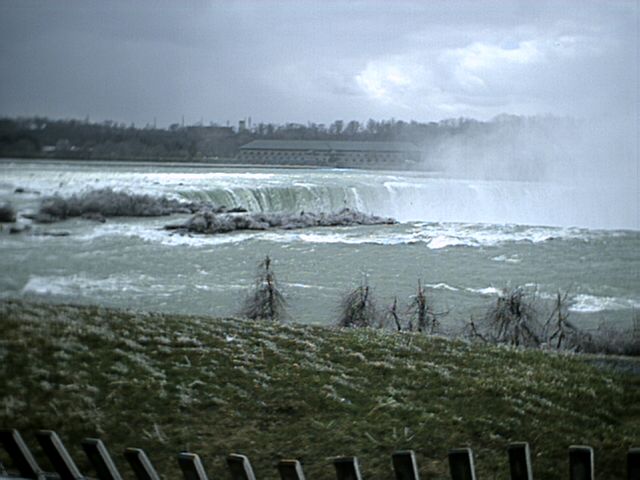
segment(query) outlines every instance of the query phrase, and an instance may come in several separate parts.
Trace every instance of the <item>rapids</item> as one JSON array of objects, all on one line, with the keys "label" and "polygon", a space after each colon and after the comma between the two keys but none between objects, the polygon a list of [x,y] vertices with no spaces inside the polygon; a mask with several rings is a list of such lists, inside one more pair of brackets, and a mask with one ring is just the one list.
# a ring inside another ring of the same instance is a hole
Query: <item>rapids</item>
[{"label": "rapids", "polygon": [[[162,230],[166,223],[187,221],[187,214],[158,218],[110,218],[105,224],[72,218],[51,226],[33,225],[30,232],[10,236],[6,225],[0,235],[0,296],[38,298],[52,301],[93,303],[130,308],[232,316],[236,312],[253,280],[256,264],[269,253],[289,305],[292,321],[323,324],[334,323],[340,296],[364,279],[372,286],[381,309],[397,295],[400,304],[408,302],[419,279],[427,286],[427,292],[436,309],[451,311],[445,322],[452,326],[483,313],[502,287],[520,285],[537,291],[540,299],[552,298],[557,289],[568,289],[573,293],[572,319],[590,328],[601,321],[628,326],[640,304],[640,232],[634,212],[617,203],[619,192],[606,186],[585,190],[580,185],[450,178],[434,173],[359,171],[354,170],[227,168],[181,165],[15,161],[0,161],[0,203],[10,201],[19,214],[35,212],[43,196],[58,194],[63,197],[103,188],[170,198],[187,202],[205,201],[230,208],[243,207],[252,212],[336,212],[346,207],[375,215],[395,218],[402,223],[391,225],[311,228],[293,231],[235,232],[213,236],[181,235]],[[50,231],[69,233],[65,237],[38,235]]]}]

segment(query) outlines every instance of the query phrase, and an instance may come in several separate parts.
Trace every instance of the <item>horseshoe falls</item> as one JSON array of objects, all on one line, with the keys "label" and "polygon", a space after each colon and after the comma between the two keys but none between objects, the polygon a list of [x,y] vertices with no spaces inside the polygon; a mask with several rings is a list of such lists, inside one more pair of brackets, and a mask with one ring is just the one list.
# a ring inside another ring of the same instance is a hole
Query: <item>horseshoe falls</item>
[{"label": "horseshoe falls", "polygon": [[244,231],[208,236],[172,234],[161,227],[186,220],[189,215],[143,218],[108,218],[105,224],[77,218],[49,225],[32,224],[30,231],[11,235],[6,225],[0,233],[1,298],[34,298],[48,301],[95,304],[125,308],[225,316],[237,313],[253,282],[257,263],[268,254],[274,259],[274,269],[288,303],[290,321],[319,324],[335,323],[340,298],[363,280],[371,286],[381,309],[395,298],[407,304],[420,280],[437,311],[450,311],[444,322],[453,329],[472,317],[481,317],[503,287],[524,286],[543,300],[553,298],[558,290],[570,291],[572,321],[591,329],[603,322],[623,328],[630,324],[640,304],[640,227],[637,190],[598,184],[471,179],[430,172],[309,169],[226,168],[195,165],[5,160],[0,163],[0,202],[10,202],[20,214],[36,211],[43,197],[55,194],[66,196],[101,188],[244,208],[254,212],[334,212],[346,207],[398,220],[396,225],[310,228],[295,230]]}]

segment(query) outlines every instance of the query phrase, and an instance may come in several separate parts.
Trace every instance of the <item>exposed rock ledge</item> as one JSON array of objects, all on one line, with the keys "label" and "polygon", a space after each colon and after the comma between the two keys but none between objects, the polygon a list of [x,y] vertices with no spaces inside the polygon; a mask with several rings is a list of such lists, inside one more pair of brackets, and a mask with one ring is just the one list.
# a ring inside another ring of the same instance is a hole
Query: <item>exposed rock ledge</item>
[{"label": "exposed rock ledge", "polygon": [[217,234],[241,230],[295,229],[323,226],[342,226],[392,224],[397,223],[394,219],[375,216],[346,208],[336,213],[320,213],[302,212],[298,214],[278,213],[244,213],[234,214],[230,213],[218,214],[209,210],[200,211],[183,224],[167,225],[164,229],[185,233]]},{"label": "exposed rock ledge", "polygon": [[[51,223],[74,217],[81,217],[91,220],[104,222],[107,217],[144,217],[163,216],[178,213],[194,213],[204,208],[210,209],[217,212],[227,212],[225,207],[216,208],[210,204],[199,202],[185,202],[174,199],[116,191],[109,188],[104,188],[73,195],[67,198],[57,195],[43,198],[38,213],[23,216],[31,219],[38,223]],[[230,211],[245,211],[244,209],[238,208]]]}]

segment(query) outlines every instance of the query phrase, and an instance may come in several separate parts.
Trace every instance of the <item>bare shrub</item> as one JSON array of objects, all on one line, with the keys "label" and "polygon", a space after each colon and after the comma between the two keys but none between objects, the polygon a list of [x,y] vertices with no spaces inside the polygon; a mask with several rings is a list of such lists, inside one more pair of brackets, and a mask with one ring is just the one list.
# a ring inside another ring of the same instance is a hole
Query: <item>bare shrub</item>
[{"label": "bare shrub", "polygon": [[424,288],[419,279],[416,294],[411,298],[407,312],[409,317],[408,328],[411,331],[415,329],[420,332],[424,332],[432,334],[439,330],[440,326],[439,318],[449,312],[436,313],[431,302],[428,301]]},{"label": "bare shrub", "polygon": [[483,333],[480,326],[475,323],[473,315],[463,328],[462,331],[462,337],[475,341],[487,342],[486,334]]},{"label": "bare shrub", "polygon": [[577,328],[573,323],[568,320],[569,316],[569,292],[562,293],[558,291],[553,303],[552,309],[544,328],[544,338],[548,346],[558,350],[563,349],[567,350],[580,351],[584,350],[586,345],[591,341],[590,335]]},{"label": "bare shrub", "polygon": [[602,322],[595,331],[589,336],[588,341],[584,343],[583,351],[589,353],[594,353],[615,355],[640,356],[640,316],[636,313],[633,319],[633,323],[631,328],[622,330],[614,328]]},{"label": "bare shrub", "polygon": [[8,203],[0,203],[0,223],[10,223],[15,222],[16,218],[16,212],[12,205]]},{"label": "bare shrub", "polygon": [[398,303],[396,295],[392,304],[388,307],[387,316],[392,320],[395,327],[397,331],[402,331],[402,326],[399,315],[398,310]]},{"label": "bare shrub", "polygon": [[246,299],[242,310],[241,315],[254,320],[264,320],[277,321],[286,318],[286,301],[278,286],[275,276],[271,267],[272,262],[269,256],[266,256],[264,260],[259,263],[256,278],[254,290]]},{"label": "bare shrub", "polygon": [[[563,293],[559,291],[551,304],[545,304],[536,298],[535,293],[527,294],[520,286],[512,289],[504,289],[493,305],[488,310],[483,319],[477,323],[472,317],[462,330],[462,335],[470,340],[492,343],[498,343],[535,348],[548,348],[577,352],[636,356],[640,355],[640,314],[634,313],[632,329],[622,330],[602,322],[595,331],[586,332],[569,321],[569,308],[571,300],[568,292]],[[544,310],[550,313],[543,326],[538,320]]]},{"label": "bare shrub", "polygon": [[544,342],[543,329],[537,318],[538,314],[535,305],[535,295],[528,295],[520,286],[510,289],[504,289],[496,300],[495,304],[490,307],[485,316],[485,323],[488,329],[487,335],[489,339],[497,343],[503,343],[515,346],[538,347]]},{"label": "bare shrub", "polygon": [[364,281],[362,284],[345,295],[341,301],[340,306],[340,317],[338,321],[338,326],[345,327],[370,327],[375,325],[379,317],[376,306],[370,287]]}]

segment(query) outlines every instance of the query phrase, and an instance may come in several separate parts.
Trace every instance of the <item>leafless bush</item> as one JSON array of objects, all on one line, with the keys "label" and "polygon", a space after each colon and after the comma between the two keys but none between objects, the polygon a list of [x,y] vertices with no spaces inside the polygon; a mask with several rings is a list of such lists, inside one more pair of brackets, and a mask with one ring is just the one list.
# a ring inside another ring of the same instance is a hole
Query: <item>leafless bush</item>
[{"label": "leafless bush", "polygon": [[[571,301],[569,293],[558,292],[552,303],[546,305],[533,294],[527,294],[520,286],[509,290],[505,289],[478,323],[472,317],[462,330],[462,335],[470,340],[536,348],[547,348],[577,352],[636,356],[640,356],[640,314],[634,313],[633,326],[625,331],[602,322],[595,331],[586,332],[569,321],[569,308]],[[544,311],[550,313],[543,326],[538,320]]]},{"label": "leafless bush", "polygon": [[544,339],[548,346],[558,350],[562,349],[576,351],[576,352],[584,350],[591,340],[590,335],[577,328],[573,323],[568,320],[569,316],[569,290],[564,293],[559,291],[554,300],[551,312],[545,325],[544,332]]},{"label": "leafless bush", "polygon": [[408,326],[408,330],[412,331],[415,327],[416,331],[432,334],[439,330],[440,326],[439,318],[447,314],[448,312],[437,313],[434,309],[432,303],[428,301],[424,288],[419,279],[416,294],[411,298],[407,313],[409,317]]},{"label": "leafless bush", "polygon": [[379,318],[377,310],[370,287],[364,281],[362,284],[344,296],[340,304],[340,317],[337,325],[343,327],[368,327],[375,326]]},{"label": "leafless bush", "polygon": [[0,223],[10,223],[15,222],[16,218],[16,212],[12,205],[8,203],[0,203]]},{"label": "leafless bush", "polygon": [[592,353],[633,356],[640,356],[640,315],[636,312],[634,315],[632,327],[624,330],[616,329],[602,322],[595,331],[589,336],[588,341],[584,343],[583,352]]},{"label": "leafless bush", "polygon": [[397,331],[402,331],[402,325],[398,311],[398,306],[397,295],[392,303],[388,308],[387,313],[387,317],[393,321],[393,324]]},{"label": "leafless bush", "polygon": [[241,315],[254,320],[264,320],[277,321],[286,318],[286,301],[277,284],[275,276],[271,267],[272,262],[269,256],[265,256],[265,260],[259,263],[254,290],[246,299]]},{"label": "leafless bush", "polygon": [[465,325],[462,330],[462,335],[463,337],[473,341],[480,341],[485,343],[488,342],[487,336],[483,332],[481,327],[477,324],[472,316],[469,321]]},{"label": "leafless bush", "polygon": [[485,316],[484,322],[488,331],[485,337],[496,343],[503,343],[515,346],[540,347],[544,341],[544,334],[542,326],[537,319],[538,315],[536,305],[536,299],[534,294],[527,294],[520,286],[510,289],[504,289],[496,300],[495,304],[490,307]]}]

